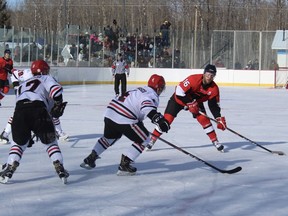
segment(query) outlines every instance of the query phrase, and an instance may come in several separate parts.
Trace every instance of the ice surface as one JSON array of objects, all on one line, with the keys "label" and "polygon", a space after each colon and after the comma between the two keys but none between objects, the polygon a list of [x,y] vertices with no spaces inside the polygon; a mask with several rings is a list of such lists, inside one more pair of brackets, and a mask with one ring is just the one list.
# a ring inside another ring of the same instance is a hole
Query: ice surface
[{"label": "ice surface", "polygon": [[[0,215],[11,216],[25,215],[58,216],[93,216],[161,216],[165,215],[170,216],[283,216],[288,216],[288,169],[287,156],[274,155],[262,149],[240,137],[228,131],[223,132],[216,129],[219,139],[225,146],[226,153],[220,153],[213,147],[204,131],[189,112],[182,111],[174,121],[170,131],[161,137],[208,162],[222,169],[231,169],[237,166],[242,166],[243,170],[236,174],[221,174],[202,163],[158,140],[152,151],[144,152],[136,161],[134,165],[138,168],[138,174],[134,176],[117,176],[116,173],[122,152],[126,150],[131,143],[128,139],[124,137],[101,155],[101,159],[97,161],[97,167],[92,170],[85,170],[79,166],[82,161],[90,152],[93,146],[103,131],[103,111],[114,94],[113,85],[80,85],[78,86],[64,86],[64,100],[69,102],[61,121],[64,131],[70,135],[70,142],[59,142],[64,158],[65,167],[70,173],[67,186],[63,184],[56,174],[42,144],[37,143],[31,148],[26,150],[19,166],[9,184],[0,185]],[[269,149],[283,151],[288,154],[287,140],[288,136],[287,129],[288,114],[287,110],[288,96],[287,90],[277,89],[242,87],[220,87],[222,113],[226,118],[228,127]],[[2,101],[0,111],[0,127],[4,128],[8,119],[13,113],[15,97],[12,90]],[[160,104],[159,111],[163,112],[167,102],[175,87],[169,86],[160,98]],[[5,163],[9,150],[9,145],[0,145],[0,162]],[[151,132],[154,126],[147,118],[144,123]],[[130,85],[129,89],[137,87]]]}]

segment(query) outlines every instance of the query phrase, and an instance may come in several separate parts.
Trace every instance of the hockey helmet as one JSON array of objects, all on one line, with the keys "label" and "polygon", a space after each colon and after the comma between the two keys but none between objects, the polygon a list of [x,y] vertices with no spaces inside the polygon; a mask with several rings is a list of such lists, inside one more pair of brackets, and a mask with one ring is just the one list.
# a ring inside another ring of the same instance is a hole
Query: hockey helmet
[{"label": "hockey helmet", "polygon": [[155,91],[159,96],[163,91],[164,89],[165,91],[166,83],[164,77],[156,74],[154,74],[149,78],[148,82],[148,86],[155,90]]},{"label": "hockey helmet", "polygon": [[204,70],[204,74],[206,72],[212,73],[215,77],[216,76],[216,72],[217,72],[215,65],[209,64],[207,65],[206,66]]},{"label": "hockey helmet", "polygon": [[46,61],[42,60],[37,60],[33,62],[32,61],[31,67],[31,71],[33,75],[45,75],[49,74],[50,68],[50,67],[47,63]]},{"label": "hockey helmet", "polygon": [[5,55],[6,53],[10,55],[11,54],[11,50],[9,49],[5,49],[4,52]]}]

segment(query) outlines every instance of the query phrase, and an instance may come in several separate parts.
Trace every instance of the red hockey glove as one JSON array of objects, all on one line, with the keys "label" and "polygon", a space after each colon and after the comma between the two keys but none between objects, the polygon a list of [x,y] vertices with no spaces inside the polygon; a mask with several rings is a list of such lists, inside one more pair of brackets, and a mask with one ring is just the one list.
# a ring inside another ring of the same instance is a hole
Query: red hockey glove
[{"label": "red hockey glove", "polygon": [[186,104],[189,110],[192,114],[197,115],[199,114],[199,108],[198,104],[196,100],[192,101],[194,102],[190,102]]},{"label": "red hockey glove", "polygon": [[216,118],[216,119],[218,123],[217,124],[217,128],[223,130],[225,130],[227,128],[226,121],[225,117],[220,117]]}]

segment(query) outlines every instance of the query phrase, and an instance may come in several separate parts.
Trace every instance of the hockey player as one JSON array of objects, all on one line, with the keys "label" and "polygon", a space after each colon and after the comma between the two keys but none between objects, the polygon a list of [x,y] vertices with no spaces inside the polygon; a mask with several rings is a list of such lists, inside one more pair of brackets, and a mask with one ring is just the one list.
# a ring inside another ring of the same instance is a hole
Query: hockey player
[{"label": "hockey player", "polygon": [[31,70],[33,77],[29,79],[20,85],[17,91],[16,98],[16,105],[13,117],[12,130],[12,146],[11,146],[5,169],[0,172],[0,183],[7,183],[17,168],[24,152],[31,138],[31,131],[39,138],[42,143],[46,145],[46,151],[52,161],[56,171],[65,184],[69,174],[63,167],[63,157],[60,149],[58,145],[55,133],[55,128],[51,117],[48,110],[49,106],[48,101],[52,99],[55,103],[51,111],[51,116],[58,118],[63,114],[67,102],[63,102],[62,94],[63,90],[61,85],[55,81],[53,77],[49,76],[50,67],[44,60],[37,60],[32,63]]},{"label": "hockey player", "polygon": [[80,166],[87,169],[95,168],[95,162],[104,151],[118,141],[123,135],[130,139],[133,143],[126,153],[122,154],[120,165],[119,164],[117,175],[133,175],[136,173],[137,169],[131,165],[131,162],[135,161],[138,156],[144,151],[149,139],[149,133],[142,121],[147,117],[151,119],[152,123],[157,125],[163,132],[167,132],[170,128],[168,123],[161,113],[157,112],[157,108],[159,104],[159,96],[165,88],[165,81],[163,77],[155,74],[150,77],[148,82],[148,86],[138,88],[127,92],[123,95],[111,101],[106,110],[104,116],[104,134],[97,142],[94,146],[90,155],[84,159],[83,163]]},{"label": "hockey player", "polygon": [[1,105],[1,101],[9,91],[9,85],[8,74],[11,74],[11,70],[13,69],[13,60],[10,58],[11,52],[9,49],[5,49],[4,54],[5,55],[1,58],[0,59],[0,107]]},{"label": "hockey player", "polygon": [[[205,68],[203,74],[190,75],[185,79],[177,86],[175,91],[168,102],[165,112],[164,116],[171,126],[174,119],[181,110],[189,110],[201,125],[213,144],[219,151],[224,152],[224,146],[219,143],[217,136],[213,127],[209,119],[199,113],[199,110],[204,113],[206,112],[203,102],[208,101],[208,105],[210,110],[212,114],[218,122],[217,127],[218,129],[225,130],[226,128],[226,122],[225,117],[222,117],[220,112],[221,110],[219,104],[220,98],[219,93],[219,89],[217,85],[213,80],[216,75],[216,66],[209,64]],[[153,132],[149,143],[146,147],[150,150],[158,138],[162,133],[161,129],[156,127]]]},{"label": "hockey player", "polygon": [[[29,79],[33,77],[33,75],[31,71],[31,69],[14,69],[12,70],[11,81],[16,95],[16,92],[20,84]],[[64,141],[68,141],[69,140],[69,136],[63,131],[61,126],[60,119],[58,118],[54,118],[53,116],[53,122],[55,126],[56,132],[56,134],[59,139],[60,140]],[[6,125],[6,126],[0,136],[0,144],[7,144],[9,141],[9,136],[11,132],[11,126],[13,119],[13,117],[10,117]],[[52,102],[49,104],[50,108],[52,108],[54,104],[54,102],[53,100],[49,100]]]}]

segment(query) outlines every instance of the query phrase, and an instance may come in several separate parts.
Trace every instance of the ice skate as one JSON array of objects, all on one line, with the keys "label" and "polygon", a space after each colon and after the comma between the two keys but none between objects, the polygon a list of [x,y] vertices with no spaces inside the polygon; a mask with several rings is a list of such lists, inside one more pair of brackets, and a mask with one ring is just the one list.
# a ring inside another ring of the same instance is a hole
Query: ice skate
[{"label": "ice skate", "polygon": [[67,183],[67,179],[69,176],[69,174],[67,170],[65,170],[63,166],[60,162],[60,161],[57,160],[53,162],[53,164],[55,168],[56,172],[61,180],[62,180],[65,185]]},{"label": "ice skate", "polygon": [[96,159],[100,159],[100,158],[97,154],[95,150],[91,150],[93,151],[82,161],[84,162],[80,164],[81,167],[89,170],[95,168],[96,166],[96,162],[95,164]]},{"label": "ice skate", "polygon": [[62,132],[56,132],[56,134],[57,138],[61,141],[69,141],[69,137],[68,134],[64,133],[66,132],[60,131]]},{"label": "ice skate", "polygon": [[224,153],[224,146],[217,141],[214,141],[213,144],[216,148],[217,150],[223,153]]},{"label": "ice skate", "polygon": [[9,143],[9,141],[8,134],[4,131],[3,131],[0,136],[0,144],[5,144]]},{"label": "ice skate", "polygon": [[120,176],[128,176],[135,175],[137,170],[137,168],[130,165],[130,164],[132,161],[131,159],[126,156],[122,155],[121,160],[121,162],[118,168],[118,170],[117,175]]},{"label": "ice skate", "polygon": [[7,164],[3,170],[3,165],[2,167],[3,171],[0,172],[0,183],[6,184],[9,180],[10,179],[12,178],[13,174],[16,170],[19,165],[19,162],[15,161],[14,160],[13,165],[8,164],[8,166]]}]

